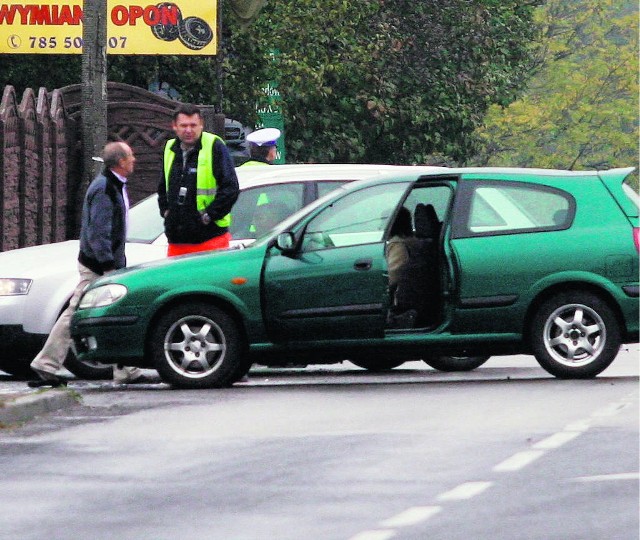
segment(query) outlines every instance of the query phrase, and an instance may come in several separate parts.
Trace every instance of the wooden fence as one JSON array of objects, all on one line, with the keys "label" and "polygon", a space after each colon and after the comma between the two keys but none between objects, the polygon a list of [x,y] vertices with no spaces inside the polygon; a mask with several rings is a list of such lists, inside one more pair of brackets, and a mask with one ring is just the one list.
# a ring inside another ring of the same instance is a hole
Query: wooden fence
[{"label": "wooden fence", "polygon": [[0,252],[19,247],[63,240],[74,232],[67,229],[70,211],[69,196],[71,191],[68,180],[76,175],[74,144],[75,121],[66,114],[61,91],[55,90],[50,93],[41,87],[37,95],[30,89],[25,91],[19,104],[13,87],[4,87],[0,108]]},{"label": "wooden fence", "polygon": [[[14,87],[4,87],[0,110],[0,251],[77,238],[82,196],[78,196],[82,177],[82,149],[80,128],[81,96],[80,85],[73,85],[49,92],[43,87],[36,92],[27,88],[19,102]],[[136,87],[119,83],[108,83],[107,125],[109,137],[127,142],[133,149],[137,159],[135,172],[130,180],[129,192],[132,204],[155,192],[162,168],[162,150],[167,139],[172,137],[171,120],[176,102]],[[200,106],[205,120],[205,129],[225,136],[225,120],[223,115],[215,114],[212,107]]]}]

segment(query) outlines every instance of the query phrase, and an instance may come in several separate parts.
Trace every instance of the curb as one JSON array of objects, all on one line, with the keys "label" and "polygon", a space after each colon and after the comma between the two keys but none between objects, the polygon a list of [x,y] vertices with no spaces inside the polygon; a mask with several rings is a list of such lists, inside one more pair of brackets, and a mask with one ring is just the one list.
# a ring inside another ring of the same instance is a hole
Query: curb
[{"label": "curb", "polygon": [[22,423],[32,419],[37,416],[51,412],[66,407],[78,404],[80,399],[71,391],[60,389],[51,389],[36,393],[18,396],[14,399],[8,399],[4,401],[0,401],[0,428],[3,427]]}]

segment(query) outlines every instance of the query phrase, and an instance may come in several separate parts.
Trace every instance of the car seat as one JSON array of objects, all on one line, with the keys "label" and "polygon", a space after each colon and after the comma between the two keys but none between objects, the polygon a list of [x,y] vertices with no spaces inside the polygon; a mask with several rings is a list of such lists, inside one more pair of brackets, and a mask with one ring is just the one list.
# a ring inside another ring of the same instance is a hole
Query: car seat
[{"label": "car seat", "polygon": [[395,296],[395,311],[399,313],[411,310],[416,310],[415,326],[429,326],[437,320],[440,312],[440,290],[438,244],[441,226],[433,205],[420,203],[416,207],[414,215],[414,232],[415,238],[408,245],[409,259],[399,272],[398,285]]}]

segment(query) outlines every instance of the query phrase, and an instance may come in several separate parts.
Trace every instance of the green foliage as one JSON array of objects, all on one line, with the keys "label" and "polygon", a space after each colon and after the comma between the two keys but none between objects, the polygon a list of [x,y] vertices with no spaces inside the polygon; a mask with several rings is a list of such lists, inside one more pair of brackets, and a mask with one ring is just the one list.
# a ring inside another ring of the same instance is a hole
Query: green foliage
[{"label": "green foliage", "polygon": [[549,0],[537,15],[544,29],[543,39],[538,52],[538,68],[524,96],[505,108],[491,106],[484,125],[477,133],[481,141],[481,152],[474,161],[482,165],[500,165],[545,167],[567,169],[602,169],[620,166],[638,165],[638,6],[632,2],[616,0],[577,0],[573,2]]},{"label": "green foliage", "polygon": [[15,88],[18,98],[21,99],[23,93],[26,88],[32,88],[37,92],[41,86],[51,90],[71,84],[79,83],[81,75],[81,59],[79,55],[74,56],[62,55],[46,55],[32,54],[8,55],[2,54],[0,58],[2,67],[0,71],[0,79],[5,84],[11,85]]},{"label": "green foliage", "polygon": [[288,156],[296,161],[410,163],[423,163],[436,151],[459,160],[470,152],[471,135],[490,103],[508,103],[524,80],[527,66],[529,42],[536,33],[531,21],[533,7],[516,1],[440,0],[436,2],[419,2],[399,0],[350,2],[327,0],[321,4],[310,0],[273,4],[255,23],[255,32],[266,46],[281,50],[279,70],[280,90],[284,100]]}]

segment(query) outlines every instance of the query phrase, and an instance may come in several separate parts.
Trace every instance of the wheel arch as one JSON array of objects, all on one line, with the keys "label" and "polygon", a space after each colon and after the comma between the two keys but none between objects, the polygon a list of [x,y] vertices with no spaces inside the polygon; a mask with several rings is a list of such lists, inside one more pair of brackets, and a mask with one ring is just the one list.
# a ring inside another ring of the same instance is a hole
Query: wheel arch
[{"label": "wheel arch", "polygon": [[555,295],[563,293],[580,292],[587,292],[595,295],[605,302],[612,310],[615,315],[618,325],[623,333],[626,328],[623,315],[613,295],[604,288],[591,282],[576,280],[572,281],[554,284],[539,292],[530,304],[524,317],[523,340],[527,347],[531,349],[531,321],[542,304]]},{"label": "wheel arch", "polygon": [[218,308],[229,314],[237,325],[246,343],[248,342],[248,334],[244,319],[237,307],[233,303],[222,297],[213,295],[198,293],[191,293],[173,297],[158,308],[151,318],[145,332],[144,349],[144,354],[147,359],[150,357],[150,344],[152,331],[160,317],[169,310],[175,307],[190,302],[196,302],[205,303]]}]

